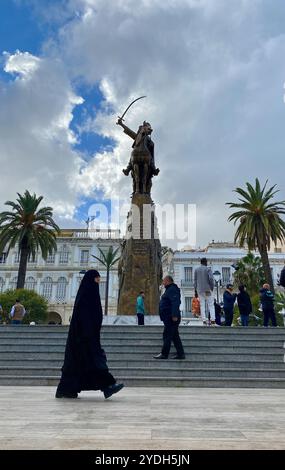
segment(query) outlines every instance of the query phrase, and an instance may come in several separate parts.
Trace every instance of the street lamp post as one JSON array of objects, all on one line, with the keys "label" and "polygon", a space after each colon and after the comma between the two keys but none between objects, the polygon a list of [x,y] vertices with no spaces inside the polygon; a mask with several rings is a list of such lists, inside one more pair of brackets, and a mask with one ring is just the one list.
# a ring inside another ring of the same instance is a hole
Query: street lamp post
[{"label": "street lamp post", "polygon": [[217,293],[217,302],[219,305],[219,286],[221,278],[221,273],[217,270],[213,272],[213,276],[215,281]]}]

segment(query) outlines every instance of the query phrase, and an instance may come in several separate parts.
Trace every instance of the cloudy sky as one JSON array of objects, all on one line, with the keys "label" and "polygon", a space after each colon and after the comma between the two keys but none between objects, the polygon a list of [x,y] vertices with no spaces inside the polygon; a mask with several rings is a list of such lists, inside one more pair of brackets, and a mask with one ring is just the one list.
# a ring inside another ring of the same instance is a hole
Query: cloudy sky
[{"label": "cloudy sky", "polygon": [[1,0],[0,5],[0,210],[5,202],[26,189],[44,196],[46,202],[54,207],[56,219],[62,227],[83,226],[90,207],[94,202],[116,200],[130,202],[131,181],[120,172],[129,160],[131,141],[116,124],[117,117],[133,99],[141,95],[148,95],[130,110],[125,122],[135,131],[144,118],[152,123],[156,163],[162,172],[154,181],[152,196],[157,204],[197,204],[197,244],[202,246],[211,240],[233,240],[233,226],[227,223],[229,212],[224,203],[235,198],[232,189],[258,177],[263,183],[267,179],[280,188],[280,198],[285,198],[284,184],[285,124],[284,86],[285,76],[285,0],[10,0]]}]

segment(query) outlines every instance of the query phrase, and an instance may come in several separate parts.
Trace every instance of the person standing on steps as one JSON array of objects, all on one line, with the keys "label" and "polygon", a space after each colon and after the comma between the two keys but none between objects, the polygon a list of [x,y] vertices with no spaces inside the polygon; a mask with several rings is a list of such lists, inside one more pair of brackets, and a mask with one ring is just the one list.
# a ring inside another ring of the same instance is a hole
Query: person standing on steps
[{"label": "person standing on steps", "polygon": [[274,304],[275,298],[274,300],[274,295],[270,289],[270,285],[267,283],[265,283],[260,291],[260,299],[262,307],[262,309],[264,317],[264,327],[268,327],[269,323],[270,319],[273,327],[277,327],[276,315],[275,314]]},{"label": "person standing on steps", "polygon": [[168,359],[172,341],[177,352],[173,359],[185,359],[185,355],[179,332],[179,326],[181,319],[181,315],[179,307],[181,302],[180,289],[174,282],[173,278],[168,275],[163,280],[163,284],[165,288],[165,291],[160,300],[159,307],[159,311],[160,319],[164,324],[163,341],[163,345],[161,353],[153,357],[156,359]]},{"label": "person standing on steps", "polygon": [[10,313],[11,320],[11,324],[15,325],[19,325],[22,324],[23,319],[26,313],[26,311],[24,307],[20,302],[21,301],[17,299],[15,305],[13,305],[13,306]]},{"label": "person standing on steps", "polygon": [[140,293],[136,301],[136,310],[138,322],[138,325],[144,325],[144,320],[145,310],[144,299],[145,295],[143,291],[140,291]]},{"label": "person standing on steps", "polygon": [[221,317],[222,309],[219,303],[218,303],[215,298],[214,301],[215,315],[215,319],[216,325],[221,326]]},{"label": "person standing on steps", "polygon": [[247,291],[246,290],[246,286],[244,285],[240,285],[239,288],[239,292],[237,296],[237,301],[240,314],[241,322],[241,323],[243,327],[247,327],[249,323],[249,316],[252,312],[252,305],[250,297]]},{"label": "person standing on steps", "polygon": [[281,271],[280,275],[279,284],[281,286],[285,289],[285,264]]},{"label": "person standing on steps", "polygon": [[208,325],[208,310],[210,314],[210,324],[214,326],[216,325],[215,318],[214,297],[213,293],[214,287],[214,280],[213,275],[211,269],[207,265],[207,259],[202,257],[201,261],[201,265],[196,269],[194,275],[194,283],[195,295],[197,294],[200,300],[200,307],[202,320],[204,325]]},{"label": "person standing on steps", "polygon": [[228,285],[227,283],[226,289],[223,295],[223,307],[225,315],[225,326],[231,327],[232,326],[234,311],[234,305],[237,297],[237,293],[233,293],[233,285],[229,283]]},{"label": "person standing on steps", "polygon": [[64,363],[62,369],[62,375],[56,393],[56,398],[77,398],[79,393],[84,390],[102,390],[106,399],[123,388],[124,384],[117,384],[115,379],[108,370],[106,354],[101,346],[100,338],[100,334],[103,318],[102,309],[99,291],[100,274],[95,270],[89,270],[85,274],[82,280],[76,297],[72,316],[66,345]]},{"label": "person standing on steps", "polygon": [[191,307],[191,311],[195,318],[197,318],[199,317],[201,313],[200,306],[200,300],[198,296],[198,294],[196,291],[195,295],[192,300]]}]

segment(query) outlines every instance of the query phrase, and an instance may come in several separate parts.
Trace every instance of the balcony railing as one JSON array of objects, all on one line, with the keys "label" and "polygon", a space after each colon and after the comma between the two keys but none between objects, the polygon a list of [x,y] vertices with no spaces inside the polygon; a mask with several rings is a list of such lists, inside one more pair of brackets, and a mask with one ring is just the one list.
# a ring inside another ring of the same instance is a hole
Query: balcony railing
[{"label": "balcony railing", "polygon": [[190,287],[188,288],[194,287],[194,281],[192,280],[181,280],[181,287]]}]

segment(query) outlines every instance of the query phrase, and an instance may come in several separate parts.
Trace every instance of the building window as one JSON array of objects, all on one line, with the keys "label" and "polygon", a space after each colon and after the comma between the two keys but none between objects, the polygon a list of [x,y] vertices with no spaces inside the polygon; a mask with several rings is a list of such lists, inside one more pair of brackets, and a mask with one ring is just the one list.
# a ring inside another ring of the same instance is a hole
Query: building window
[{"label": "building window", "polygon": [[55,262],[55,253],[51,253],[53,254],[49,254],[46,259],[46,264],[54,264]]},{"label": "building window", "polygon": [[31,290],[35,290],[36,285],[36,281],[31,275],[29,278],[28,276],[25,282],[25,289]]},{"label": "building window", "polygon": [[3,252],[1,256],[0,254],[0,264],[4,264],[6,263],[7,253]]},{"label": "building window", "polygon": [[86,264],[84,265],[88,264],[89,260],[89,250],[81,250],[80,259],[80,263],[81,265]]},{"label": "building window", "polygon": [[61,264],[68,264],[69,256],[69,251],[66,245],[64,245],[60,251],[59,262]]},{"label": "building window", "polygon": [[222,282],[223,284],[227,284],[231,282],[231,272],[230,267],[222,267]]},{"label": "building window", "polygon": [[37,263],[37,255],[33,256],[31,253],[28,258],[28,262],[31,263]]},{"label": "building window", "polygon": [[66,301],[66,297],[67,281],[64,277],[60,277],[58,280],[57,285],[56,300],[62,302]]},{"label": "building window", "polygon": [[103,254],[102,256],[101,250],[104,253],[105,257],[108,252],[109,248],[105,247],[100,247],[101,251],[100,251],[98,250],[99,253],[98,254],[99,259],[103,261],[104,261]]},{"label": "building window", "polygon": [[105,299],[106,282],[107,281],[100,281],[99,286],[99,290],[101,299],[104,301]]},{"label": "building window", "polygon": [[192,306],[192,297],[185,297],[185,308],[183,314],[186,318],[190,312],[191,314]]},{"label": "building window", "polygon": [[193,268],[191,267],[184,267],[184,280],[188,282],[193,282]]},{"label": "building window", "polygon": [[20,253],[19,251],[15,253],[14,258],[14,264],[16,264],[20,262]]},{"label": "building window", "polygon": [[185,312],[189,313],[190,311],[191,313],[192,307],[192,297],[185,297]]},{"label": "building window", "polygon": [[0,281],[0,292],[1,294],[4,290],[5,282],[3,278],[1,276]]},{"label": "building window", "polygon": [[51,277],[45,277],[42,284],[42,295],[46,300],[50,300],[52,297],[52,291],[53,281]]},{"label": "building window", "polygon": [[13,277],[10,281],[9,285],[9,289],[15,290],[17,286],[17,277]]}]

